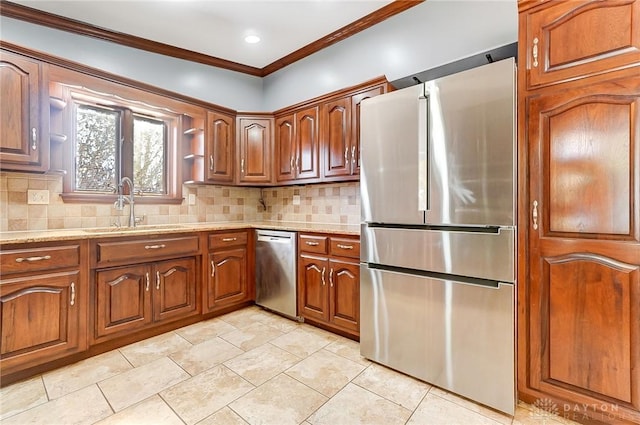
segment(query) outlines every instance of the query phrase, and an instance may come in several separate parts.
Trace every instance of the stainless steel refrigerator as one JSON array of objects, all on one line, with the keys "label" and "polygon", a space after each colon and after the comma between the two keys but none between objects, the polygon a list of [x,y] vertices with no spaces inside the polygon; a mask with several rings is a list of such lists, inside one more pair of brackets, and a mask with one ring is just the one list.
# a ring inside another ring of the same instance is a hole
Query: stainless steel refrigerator
[{"label": "stainless steel refrigerator", "polygon": [[361,354],[377,362],[509,414],[514,414],[516,401],[515,359],[516,169],[515,110],[515,60],[510,58],[362,101],[361,110],[361,201],[362,205],[361,296]]}]

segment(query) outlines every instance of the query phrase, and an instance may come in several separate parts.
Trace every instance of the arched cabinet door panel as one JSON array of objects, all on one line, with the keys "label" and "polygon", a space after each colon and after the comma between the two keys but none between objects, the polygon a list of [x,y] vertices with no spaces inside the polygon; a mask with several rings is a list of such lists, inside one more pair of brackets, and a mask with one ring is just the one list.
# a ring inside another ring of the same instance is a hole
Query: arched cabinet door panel
[{"label": "arched cabinet door panel", "polygon": [[521,15],[526,31],[526,67],[528,75],[527,87],[537,87],[571,80],[627,67],[640,61],[640,3],[633,0],[619,0],[615,1],[582,1],[552,2],[544,7],[535,9]]},{"label": "arched cabinet door panel", "polygon": [[529,176],[527,226],[528,236],[528,279],[520,285],[527,297],[529,331],[525,334],[527,350],[528,386],[553,398],[596,406],[616,406],[631,418],[640,418],[640,298],[640,121],[640,75],[569,90],[560,90],[526,100],[528,113],[527,138]]}]

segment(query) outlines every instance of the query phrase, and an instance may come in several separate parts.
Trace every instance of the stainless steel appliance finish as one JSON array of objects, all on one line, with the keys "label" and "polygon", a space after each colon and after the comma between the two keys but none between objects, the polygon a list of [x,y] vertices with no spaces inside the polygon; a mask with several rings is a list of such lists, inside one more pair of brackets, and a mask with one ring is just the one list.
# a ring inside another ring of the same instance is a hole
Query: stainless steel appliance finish
[{"label": "stainless steel appliance finish", "polygon": [[363,222],[416,224],[449,225],[484,225],[513,226],[515,214],[515,176],[514,172],[515,140],[515,79],[513,58],[373,98],[363,102],[361,112],[361,139],[366,149],[361,148],[362,164],[370,164],[362,172],[361,184],[363,195]]},{"label": "stainless steel appliance finish", "polygon": [[362,205],[361,254],[361,351],[363,356],[510,414],[515,412],[515,248],[516,185],[515,100],[515,60],[511,58],[362,101],[361,110],[361,201]]},{"label": "stainless steel appliance finish", "polygon": [[454,391],[502,411],[513,414],[515,401],[513,392],[514,382],[513,366],[514,332],[513,306],[514,302],[514,289],[512,284],[500,284],[496,287],[490,287],[371,268],[361,266],[361,316],[368,320],[361,320],[361,351],[368,357],[437,386]]},{"label": "stainless steel appliance finish", "polygon": [[508,282],[513,282],[515,278],[515,267],[514,246],[515,238],[514,229],[509,227],[495,228],[495,233],[414,229],[374,227],[363,225],[361,229],[361,257],[372,263],[465,276]]},{"label": "stainless steel appliance finish", "polygon": [[256,304],[273,311],[295,319],[297,318],[296,263],[296,232],[264,230],[258,229],[256,233]]}]

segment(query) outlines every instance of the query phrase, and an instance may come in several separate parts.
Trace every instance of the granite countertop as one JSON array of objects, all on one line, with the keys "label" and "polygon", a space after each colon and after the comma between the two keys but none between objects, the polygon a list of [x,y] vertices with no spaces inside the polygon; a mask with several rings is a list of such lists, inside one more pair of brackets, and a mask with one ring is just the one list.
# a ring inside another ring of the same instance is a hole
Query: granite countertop
[{"label": "granite countertop", "polygon": [[158,225],[140,225],[134,229],[124,228],[112,228],[60,229],[29,231],[16,231],[0,232],[0,244],[57,241],[79,239],[87,239],[141,235],[150,235],[211,231],[242,229],[248,228],[308,232],[312,232],[336,234],[360,235],[360,225],[346,225],[338,224],[274,221],[255,221],[253,222],[222,222],[200,223],[189,223]]}]

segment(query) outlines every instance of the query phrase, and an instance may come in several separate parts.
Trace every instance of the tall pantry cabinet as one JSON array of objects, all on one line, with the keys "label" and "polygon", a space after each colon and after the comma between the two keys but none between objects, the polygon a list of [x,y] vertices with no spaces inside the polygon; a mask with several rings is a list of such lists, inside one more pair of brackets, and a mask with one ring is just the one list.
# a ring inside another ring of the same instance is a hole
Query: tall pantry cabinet
[{"label": "tall pantry cabinet", "polygon": [[527,1],[519,1],[519,200],[518,387],[520,399],[578,422],[640,423],[640,1]]}]

